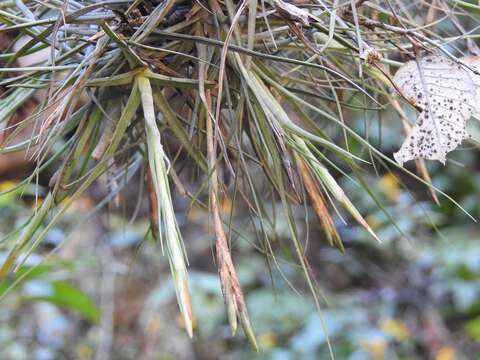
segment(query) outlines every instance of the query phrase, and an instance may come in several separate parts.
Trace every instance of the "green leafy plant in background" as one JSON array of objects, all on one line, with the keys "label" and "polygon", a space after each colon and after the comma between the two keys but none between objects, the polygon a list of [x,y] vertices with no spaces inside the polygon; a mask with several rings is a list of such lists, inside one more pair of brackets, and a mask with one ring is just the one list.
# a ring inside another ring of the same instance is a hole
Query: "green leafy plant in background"
[{"label": "green leafy plant in background", "polygon": [[[18,271],[70,206],[98,180],[106,177],[110,191],[105,205],[139,173],[145,181],[150,208],[151,231],[167,257],[185,327],[191,337],[193,331],[187,256],[173,209],[174,190],[191,200],[190,207],[209,208],[216,241],[216,261],[232,334],[240,322],[254,349],[256,340],[230,250],[230,239],[242,234],[219,209],[224,198],[246,206],[257,222],[259,247],[271,266],[278,267],[271,241],[277,221],[286,224],[293,249],[318,309],[321,301],[294,218],[294,211],[308,201],[312,206],[330,244],[344,253],[345,247],[333,219],[339,205],[375,239],[379,239],[337,178],[344,173],[355,186],[354,191],[363,191],[398,232],[403,233],[369,181],[368,173],[389,172],[394,168],[425,185],[436,202],[438,193],[457,205],[452,198],[433,186],[423,159],[416,159],[416,173],[400,166],[380,146],[370,141],[376,116],[391,105],[399,117],[393,116],[377,124],[379,132],[399,129],[399,122],[407,132],[412,128],[393,88],[390,76],[402,63],[399,55],[415,56],[420,50],[464,53],[463,39],[471,52],[476,50],[471,37],[445,34],[452,29],[440,21],[425,25],[413,12],[413,3],[404,8],[399,1],[385,7],[374,2],[326,2],[319,0],[310,2],[209,0],[204,2],[118,0],[110,1],[33,2],[27,1],[0,1],[0,34],[7,34],[13,42],[0,56],[5,65],[0,71],[3,91],[0,103],[0,122],[7,125],[16,111],[35,95],[38,103],[34,112],[23,121],[10,126],[0,151],[5,154],[23,150],[37,164],[34,170],[19,186],[34,183],[43,172],[56,166],[49,188],[37,188],[35,195],[44,199],[23,227],[1,244],[9,251],[0,269],[1,278]],[[439,1],[438,14],[449,14],[450,25],[462,29],[458,17],[470,26],[479,7],[469,2],[453,1],[451,6]],[[49,50],[37,65],[21,66],[22,57]],[[58,303],[69,302],[66,284],[53,284]],[[30,138],[17,142],[17,135],[33,127]],[[194,190],[183,186],[186,178],[197,186]],[[276,214],[275,202],[281,203],[282,215]],[[445,38],[452,48],[442,47]]]}]

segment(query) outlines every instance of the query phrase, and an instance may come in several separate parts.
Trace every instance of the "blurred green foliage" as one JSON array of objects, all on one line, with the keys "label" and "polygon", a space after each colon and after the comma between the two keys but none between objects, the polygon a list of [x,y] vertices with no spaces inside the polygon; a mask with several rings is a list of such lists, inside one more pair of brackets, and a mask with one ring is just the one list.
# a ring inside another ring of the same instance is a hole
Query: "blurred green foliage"
[{"label": "blurred green foliage", "polygon": [[[361,228],[343,222],[339,216],[335,220],[346,247],[346,255],[326,246],[320,232],[314,227],[310,228],[307,248],[311,256],[312,268],[325,300],[319,314],[288,252],[284,252],[274,261],[267,262],[248,239],[256,236],[252,226],[245,226],[243,214],[233,218],[234,226],[243,226],[242,236],[234,239],[233,247],[240,280],[245,289],[249,310],[261,350],[260,354],[252,354],[242,336],[230,338],[217,276],[207,265],[207,270],[193,270],[191,275],[192,305],[196,316],[193,351],[199,358],[246,359],[301,359],[324,358],[327,353],[326,333],[330,337],[337,359],[421,359],[430,354],[437,359],[454,359],[457,352],[472,359],[480,347],[480,232],[477,225],[447,201],[436,207],[428,196],[411,184],[404,188],[401,177],[386,173],[379,178],[366,178],[381,197],[385,207],[380,210],[365,192],[355,191],[356,184],[344,177],[342,184],[352,195],[352,199],[362,212],[370,214],[367,220],[383,240],[383,244],[373,244]],[[2,295],[0,345],[11,358],[26,359],[33,353],[35,359],[60,359],[65,352],[71,357],[91,358],[95,352],[95,335],[100,315],[98,289],[81,290],[77,267],[99,266],[101,259],[86,258],[81,254],[73,260],[63,260],[50,253],[48,242],[11,277],[0,285]],[[471,213],[479,214],[478,194],[480,185],[475,171],[456,172],[456,164],[448,167],[432,166],[432,176],[436,185],[452,195]],[[140,261],[156,261],[151,250],[153,243],[143,240],[148,225],[141,220],[128,226],[111,216],[112,231],[109,237],[110,246],[118,252],[138,252],[139,256],[129,267]],[[164,266],[156,269],[162,280],[156,285],[150,286],[142,303],[139,318],[148,324],[155,319],[151,314],[175,313],[175,291]],[[19,191],[1,199],[0,212],[10,212],[5,218],[17,223],[29,213],[29,202],[22,204]],[[431,319],[443,332],[441,345],[429,350],[424,339]],[[187,240],[189,231],[196,233],[195,226],[205,226],[208,212],[187,213],[188,221],[183,225]],[[69,340],[53,335],[55,341],[42,339],[49,331],[47,324],[62,332],[73,326],[77,337]],[[278,221],[271,229],[274,246],[281,246],[283,237],[289,236],[282,221]],[[51,237],[54,243],[64,241],[63,228],[78,221],[78,213],[73,212],[66,217],[70,223],[56,228]],[[475,166],[475,159],[465,152],[458,152],[456,161],[462,162],[466,168]],[[37,320],[26,324],[26,336],[17,336],[22,327],[14,325],[30,314]],[[156,349],[159,358],[175,358],[168,350]],[[208,259],[210,238],[196,238],[197,244],[205,244]],[[300,222],[305,214],[303,209],[296,216]],[[147,336],[132,329],[132,336]],[[122,358],[128,359],[137,356],[124,353]],[[202,269],[204,261],[199,262],[197,254],[195,261]],[[140,349],[131,349],[131,354],[140,354]],[[394,223],[389,220],[389,216],[399,220]],[[21,279],[13,289],[8,288]],[[149,257],[143,258],[141,254],[146,252]],[[46,309],[40,304],[51,304]]]}]

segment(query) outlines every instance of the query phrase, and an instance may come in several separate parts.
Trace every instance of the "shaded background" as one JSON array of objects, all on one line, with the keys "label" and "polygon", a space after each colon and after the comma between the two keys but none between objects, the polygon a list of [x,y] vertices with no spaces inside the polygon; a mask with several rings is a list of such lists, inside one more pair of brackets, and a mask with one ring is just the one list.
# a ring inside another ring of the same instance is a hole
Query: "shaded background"
[{"label": "shaded background", "polygon": [[[322,317],[337,359],[476,359],[480,349],[480,237],[478,225],[452,203],[442,200],[440,208],[435,205],[423,187],[406,178],[407,189],[390,173],[368,179],[373,189],[377,190],[386,209],[396,221],[392,224],[381,209],[352,182],[344,178],[340,182],[353,201],[383,241],[380,245],[347,218],[347,224],[337,215],[335,219],[346,247],[346,255],[328,246],[314,214],[302,206],[297,206],[296,217],[313,271],[324,298],[320,315],[316,310],[296,260],[286,244],[290,241],[287,226],[280,216],[270,230],[277,258],[266,258],[262,253],[254,226],[255,222],[241,206],[235,209],[232,220],[234,229],[241,229],[241,233],[231,233],[232,251],[261,350],[255,357],[265,359],[298,359],[329,358]],[[17,286],[13,278],[1,285],[3,289],[14,286],[1,300],[0,348],[4,359],[248,359],[253,356],[241,330],[234,338],[230,337],[212,251],[213,241],[208,212],[194,208],[188,209],[188,200],[175,193],[177,215],[189,254],[195,329],[194,340],[189,340],[182,326],[166,259],[149,234],[147,203],[138,198],[142,194],[137,178],[121,197],[119,206],[96,211],[95,206],[108,190],[100,183],[69,210],[61,225],[55,228],[14,279],[21,279],[21,272],[36,266]],[[433,163],[429,164],[434,184],[454,197],[472,216],[479,217],[479,189],[478,153],[462,148],[451,155],[455,161],[445,167]],[[35,205],[33,187],[26,187],[0,198],[1,230],[4,235],[25,221]],[[0,183],[2,191],[14,186],[21,174],[11,170]],[[383,151],[391,153],[402,140],[384,135]],[[221,208],[226,217],[231,213],[232,204],[224,202]]]}]

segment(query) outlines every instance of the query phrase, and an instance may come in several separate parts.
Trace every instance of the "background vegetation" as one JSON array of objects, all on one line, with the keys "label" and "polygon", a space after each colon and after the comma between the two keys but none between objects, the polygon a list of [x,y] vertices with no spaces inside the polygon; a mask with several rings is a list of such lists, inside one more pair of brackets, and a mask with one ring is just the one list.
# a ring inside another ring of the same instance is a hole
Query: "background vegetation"
[{"label": "background vegetation", "polygon": [[[2,176],[0,201],[2,242],[0,342],[6,359],[252,358],[285,359],[335,357],[341,359],[473,359],[480,350],[479,228],[471,218],[479,218],[479,166],[476,153],[477,121],[468,125],[473,138],[450,156],[446,166],[418,160],[399,168],[392,157],[410,128],[416,110],[393,91],[390,77],[403,62],[424,53],[448,53],[457,57],[480,54],[475,43],[480,7],[471,2],[276,1],[91,1],[16,1],[0,1],[1,71]],[[36,55],[32,63],[25,55]]]}]

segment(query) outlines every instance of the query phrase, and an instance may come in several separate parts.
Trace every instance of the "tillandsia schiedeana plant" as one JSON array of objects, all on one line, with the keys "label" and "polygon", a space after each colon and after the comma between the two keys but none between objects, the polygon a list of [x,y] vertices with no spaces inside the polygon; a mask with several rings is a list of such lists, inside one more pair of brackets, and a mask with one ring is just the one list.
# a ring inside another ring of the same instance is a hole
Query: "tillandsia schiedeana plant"
[{"label": "tillandsia schiedeana plant", "polygon": [[[37,188],[42,201],[27,222],[1,243],[9,252],[0,269],[0,278],[18,269],[67,210],[98,178],[107,178],[110,193],[101,206],[114,198],[139,173],[147,189],[152,234],[168,259],[185,328],[191,337],[193,332],[186,253],[175,215],[172,194],[177,191],[191,200],[191,207],[209,208],[215,240],[216,261],[232,334],[239,323],[255,349],[256,341],[230,249],[230,222],[220,212],[220,201],[243,202],[258,219],[259,247],[276,266],[268,230],[272,225],[268,204],[281,203],[295,253],[316,303],[320,306],[316,287],[293,214],[296,207],[309,203],[315,212],[330,245],[346,251],[333,219],[339,205],[376,240],[380,241],[337,181],[337,175],[345,174],[389,214],[364,178],[366,172],[397,170],[421,182],[438,204],[438,194],[455,201],[433,186],[423,158],[446,161],[446,155],[466,137],[465,124],[476,108],[477,83],[476,57],[460,57],[480,53],[473,38],[480,7],[470,2],[434,0],[431,4],[407,1],[257,0],[110,0],[65,1],[1,0],[0,5],[0,62],[2,156],[21,151],[36,167],[20,184],[35,183],[44,170],[57,166],[48,188]],[[409,136],[395,158],[381,150],[381,142],[371,143],[372,126],[397,128],[398,123]],[[31,102],[35,109],[20,122],[15,114]],[[406,109],[420,111],[419,120],[413,129]],[[198,188],[187,190],[181,183],[186,174]],[[401,166],[406,160],[415,160],[416,168],[413,172]],[[386,108],[399,115],[377,121]],[[397,68],[410,59],[395,78]]]}]

